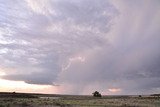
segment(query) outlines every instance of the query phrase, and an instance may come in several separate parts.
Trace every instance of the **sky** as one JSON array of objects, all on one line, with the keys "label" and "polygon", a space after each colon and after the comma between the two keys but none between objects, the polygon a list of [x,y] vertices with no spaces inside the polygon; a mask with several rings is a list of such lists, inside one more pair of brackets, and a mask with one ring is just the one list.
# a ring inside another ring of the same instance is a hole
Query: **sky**
[{"label": "sky", "polygon": [[59,94],[85,94],[89,95],[96,90],[104,95],[145,94],[160,93],[160,49],[159,51],[160,43],[160,0],[0,0],[0,91],[6,92],[6,91],[46,93]]}]

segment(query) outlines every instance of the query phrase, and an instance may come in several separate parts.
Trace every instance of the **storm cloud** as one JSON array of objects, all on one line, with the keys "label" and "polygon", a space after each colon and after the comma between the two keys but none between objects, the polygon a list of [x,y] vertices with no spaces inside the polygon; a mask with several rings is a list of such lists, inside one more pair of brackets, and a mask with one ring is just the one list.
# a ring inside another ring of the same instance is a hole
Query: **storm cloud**
[{"label": "storm cloud", "polygon": [[13,1],[10,0],[0,1],[0,58],[1,62],[0,67],[5,70],[5,75],[0,78],[17,81],[23,81],[29,84],[54,85],[58,84],[61,91],[61,93],[78,94],[88,94],[95,90],[99,90],[106,94],[110,94],[110,90],[118,90],[118,92],[113,94],[127,94],[152,93],[160,91],[160,53],[159,49],[160,43],[160,21],[158,17],[160,16],[160,3],[158,0],[152,1],[151,0],[145,1],[128,1],[124,0],[120,1],[100,0],[41,0],[37,1],[27,0],[23,1],[19,0]]}]

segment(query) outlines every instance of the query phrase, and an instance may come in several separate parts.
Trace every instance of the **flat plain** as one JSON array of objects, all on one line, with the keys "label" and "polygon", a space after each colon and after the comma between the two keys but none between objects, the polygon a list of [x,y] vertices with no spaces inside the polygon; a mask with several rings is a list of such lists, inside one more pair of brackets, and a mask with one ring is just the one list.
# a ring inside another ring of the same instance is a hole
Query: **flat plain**
[{"label": "flat plain", "polygon": [[147,95],[143,96],[130,95],[126,96],[102,96],[101,98],[97,98],[92,96],[78,95],[64,95],[46,94],[41,94],[27,93],[29,94],[23,93],[0,93],[0,107],[160,107],[160,98],[156,96],[151,96]]}]

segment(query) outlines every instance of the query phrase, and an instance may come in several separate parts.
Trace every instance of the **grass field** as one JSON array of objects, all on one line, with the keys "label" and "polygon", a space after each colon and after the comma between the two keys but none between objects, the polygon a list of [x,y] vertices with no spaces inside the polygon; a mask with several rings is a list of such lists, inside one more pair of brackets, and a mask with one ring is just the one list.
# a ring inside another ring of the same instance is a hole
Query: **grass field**
[{"label": "grass field", "polygon": [[104,96],[100,98],[96,98],[91,96],[87,96],[61,95],[42,94],[34,94],[16,93],[0,93],[0,107],[160,107],[160,99],[159,97],[147,96],[141,96],[143,97],[135,96]]}]

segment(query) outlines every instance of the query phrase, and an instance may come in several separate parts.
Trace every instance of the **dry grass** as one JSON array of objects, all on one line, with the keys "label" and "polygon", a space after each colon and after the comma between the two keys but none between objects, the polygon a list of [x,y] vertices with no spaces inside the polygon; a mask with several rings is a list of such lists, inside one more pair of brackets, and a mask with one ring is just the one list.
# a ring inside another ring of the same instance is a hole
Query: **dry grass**
[{"label": "dry grass", "polygon": [[96,98],[89,96],[60,96],[57,98],[52,97],[46,98],[48,97],[38,98],[0,98],[0,107],[160,107],[160,98],[148,97],[134,97],[130,96],[126,97],[120,96],[122,97],[115,96],[111,97],[113,96],[108,97]]}]

